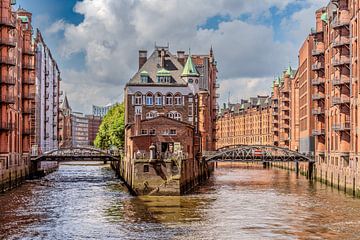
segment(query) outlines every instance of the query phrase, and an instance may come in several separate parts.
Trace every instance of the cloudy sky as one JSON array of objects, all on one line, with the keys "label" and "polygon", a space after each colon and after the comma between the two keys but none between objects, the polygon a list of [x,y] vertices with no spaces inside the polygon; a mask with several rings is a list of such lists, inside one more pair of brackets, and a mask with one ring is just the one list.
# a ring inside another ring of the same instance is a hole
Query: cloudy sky
[{"label": "cloudy sky", "polygon": [[227,101],[229,94],[232,102],[259,94],[269,94],[272,79],[290,63],[296,68],[298,50],[314,23],[314,11],[327,4],[328,0],[81,0],[18,0],[17,4],[33,13],[33,26],[41,30],[61,69],[63,81],[62,88],[67,94],[73,110],[91,112],[91,104],[102,105],[122,100],[124,84],[130,79],[137,69],[138,49],[146,49],[152,52],[155,42],[159,45],[170,44],[170,49],[174,54],[178,50],[186,50],[190,48],[193,54],[207,53],[212,45],[218,64],[221,102]]}]

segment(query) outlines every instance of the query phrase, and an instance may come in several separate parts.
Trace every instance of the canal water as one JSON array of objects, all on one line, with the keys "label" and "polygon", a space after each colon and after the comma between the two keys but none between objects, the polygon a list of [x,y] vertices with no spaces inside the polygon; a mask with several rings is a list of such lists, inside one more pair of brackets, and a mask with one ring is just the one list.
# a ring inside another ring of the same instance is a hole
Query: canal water
[{"label": "canal water", "polygon": [[360,199],[355,199],[338,191],[317,183],[310,183],[304,178],[284,170],[244,168],[218,168],[209,182],[190,195],[181,197],[133,197],[128,194],[119,180],[115,178],[108,166],[67,164],[60,166],[59,170],[40,180],[30,181],[18,188],[0,196],[0,239],[197,239],[360,239]]}]

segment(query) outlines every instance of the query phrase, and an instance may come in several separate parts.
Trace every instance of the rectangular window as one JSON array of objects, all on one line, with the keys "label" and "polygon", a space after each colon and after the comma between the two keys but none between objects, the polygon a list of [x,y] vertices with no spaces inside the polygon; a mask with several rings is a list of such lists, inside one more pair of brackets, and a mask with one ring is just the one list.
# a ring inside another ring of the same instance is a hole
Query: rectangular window
[{"label": "rectangular window", "polygon": [[193,105],[191,104],[189,105],[188,106],[188,113],[189,117],[192,117],[193,115]]},{"label": "rectangular window", "polygon": [[176,134],[176,129],[170,129],[170,130],[169,134],[172,135],[176,135],[177,133]]},{"label": "rectangular window", "polygon": [[146,96],[146,105],[148,106],[152,106],[153,104],[153,96]]},{"label": "rectangular window", "polygon": [[141,135],[147,135],[148,133],[148,131],[144,129],[141,130]]},{"label": "rectangular window", "polygon": [[160,95],[158,96],[156,96],[155,99],[155,103],[157,106],[161,106],[162,104],[162,96]]},{"label": "rectangular window", "polygon": [[155,129],[151,129],[149,132],[149,135],[156,135],[156,130]]},{"label": "rectangular window", "polygon": [[145,172],[149,172],[149,165],[144,165],[143,170]]}]

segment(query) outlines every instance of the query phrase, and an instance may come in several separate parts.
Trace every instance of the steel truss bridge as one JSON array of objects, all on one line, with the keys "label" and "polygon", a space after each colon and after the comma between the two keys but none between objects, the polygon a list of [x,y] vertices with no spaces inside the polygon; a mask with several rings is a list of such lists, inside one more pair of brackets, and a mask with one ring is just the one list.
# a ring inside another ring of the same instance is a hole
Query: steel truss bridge
[{"label": "steel truss bridge", "polygon": [[307,162],[312,164],[316,161],[309,157],[294,151],[284,148],[275,146],[259,145],[233,145],[222,148],[217,151],[211,152],[205,152],[203,156],[207,162]]},{"label": "steel truss bridge", "polygon": [[103,162],[112,161],[110,162],[116,161],[120,161],[120,152],[109,152],[101,150],[96,148],[88,147],[72,147],[68,148],[57,149],[46,152],[41,155],[33,157],[32,160],[37,162],[44,161],[68,162],[71,161],[105,161]]}]

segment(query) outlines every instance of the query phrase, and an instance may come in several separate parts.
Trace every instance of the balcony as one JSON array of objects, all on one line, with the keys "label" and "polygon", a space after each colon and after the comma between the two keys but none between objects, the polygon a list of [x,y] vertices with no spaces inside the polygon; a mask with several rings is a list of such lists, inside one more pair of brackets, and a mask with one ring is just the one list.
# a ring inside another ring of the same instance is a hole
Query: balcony
[{"label": "balcony", "polygon": [[34,56],[35,55],[35,51],[33,49],[29,48],[24,48],[23,50],[23,54],[26,55]]},{"label": "balcony", "polygon": [[315,115],[320,115],[324,114],[324,109],[323,108],[317,107],[318,108],[313,108],[312,110],[312,114]]},{"label": "balcony", "polygon": [[312,132],[313,137],[314,136],[318,136],[325,135],[325,129],[313,129]]},{"label": "balcony", "polygon": [[1,17],[0,20],[0,24],[1,26],[5,26],[13,28],[17,27],[16,26],[16,22],[15,20],[11,18]]},{"label": "balcony", "polygon": [[24,100],[34,100],[35,98],[35,93],[23,93],[23,96],[22,96]]},{"label": "balcony", "polygon": [[321,29],[311,28],[311,35],[315,35],[318,34],[323,33],[323,30]]},{"label": "balcony", "polygon": [[10,104],[14,104],[15,102],[15,97],[13,95],[9,94],[5,95],[1,95],[0,98],[0,103]]},{"label": "balcony", "polygon": [[289,106],[288,106],[284,105],[286,106],[281,106],[281,110],[284,111],[289,111],[290,110]]},{"label": "balcony", "polygon": [[289,120],[290,118],[290,116],[288,115],[283,115],[282,118],[284,120]]},{"label": "balcony", "polygon": [[325,83],[325,79],[321,78],[317,78],[312,80],[312,85],[316,86],[314,85],[320,85]]},{"label": "balcony", "polygon": [[320,49],[313,49],[312,52],[312,56],[316,56],[323,55],[324,54],[324,50]]},{"label": "balcony", "polygon": [[312,70],[314,71],[318,71],[324,69],[324,63],[323,62],[319,62],[312,65]]},{"label": "balcony", "polygon": [[35,133],[34,129],[26,128],[24,128],[22,132],[24,136],[25,135],[33,135]]},{"label": "balcony", "polygon": [[350,64],[350,60],[349,58],[345,58],[337,59],[333,58],[332,60],[332,64],[334,67],[338,67],[344,65],[348,65]]},{"label": "balcony", "polygon": [[9,131],[13,129],[14,129],[14,125],[13,123],[1,122],[0,123],[0,131]]},{"label": "balcony", "polygon": [[220,84],[214,84],[214,88],[218,89],[219,87],[220,89]]},{"label": "balcony", "polygon": [[16,45],[16,43],[15,38],[3,37],[1,37],[0,40],[0,44],[3,45],[9,46],[11,47],[15,47]]},{"label": "balcony", "polygon": [[274,111],[272,113],[273,116],[278,116],[279,113]]},{"label": "balcony", "polygon": [[332,99],[332,103],[335,107],[335,105],[350,104],[350,98],[346,96],[342,96],[344,97],[333,97]]},{"label": "balcony", "polygon": [[340,132],[341,131],[350,131],[351,127],[350,122],[346,122],[344,123],[334,124],[332,127],[333,130],[336,131]]},{"label": "balcony", "polygon": [[350,21],[345,20],[339,21],[341,20],[337,20],[335,19],[331,24],[334,29],[336,29],[344,27],[349,27],[349,25]]},{"label": "balcony", "polygon": [[344,46],[350,45],[350,39],[348,38],[339,38],[341,39],[337,39],[333,40],[332,47],[334,48],[338,48]]},{"label": "balcony", "polygon": [[32,85],[36,84],[35,83],[35,78],[24,78],[23,80],[23,84]]},{"label": "balcony", "polygon": [[338,78],[334,78],[332,81],[333,86],[338,86],[346,84],[350,84],[350,79]]},{"label": "balcony", "polygon": [[11,66],[15,66],[16,64],[16,59],[13,57],[1,57],[0,59],[0,63],[3,64],[9,65]]},{"label": "balcony", "polygon": [[35,113],[35,107],[27,107],[23,108],[23,109],[22,113],[26,115],[30,115]]},{"label": "balcony", "polygon": [[5,75],[6,76],[1,76],[0,79],[0,83],[3,84],[10,85],[14,85],[16,84],[16,80],[13,76]]},{"label": "balcony", "polygon": [[321,93],[316,93],[312,95],[312,99],[315,100],[321,100],[325,99],[325,95]]},{"label": "balcony", "polygon": [[30,70],[35,70],[35,64],[31,63],[26,63],[28,64],[23,64],[22,67],[23,69]]}]

